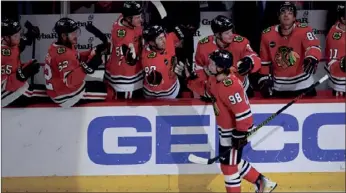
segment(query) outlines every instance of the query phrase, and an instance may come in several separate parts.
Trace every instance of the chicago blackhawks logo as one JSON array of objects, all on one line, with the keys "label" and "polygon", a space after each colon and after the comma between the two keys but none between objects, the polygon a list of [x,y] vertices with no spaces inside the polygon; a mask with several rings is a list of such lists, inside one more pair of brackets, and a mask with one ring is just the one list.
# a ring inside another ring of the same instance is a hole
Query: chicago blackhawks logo
[{"label": "chicago blackhawks logo", "polygon": [[289,67],[295,65],[296,61],[300,58],[299,54],[298,54],[292,50],[294,49],[284,46],[280,46],[282,47],[279,47],[276,53],[275,57],[275,61],[279,67],[285,68],[284,69]]},{"label": "chicago blackhawks logo", "polygon": [[337,40],[341,39],[342,35],[342,33],[340,32],[337,32],[333,33],[333,34],[332,38],[336,40]]}]

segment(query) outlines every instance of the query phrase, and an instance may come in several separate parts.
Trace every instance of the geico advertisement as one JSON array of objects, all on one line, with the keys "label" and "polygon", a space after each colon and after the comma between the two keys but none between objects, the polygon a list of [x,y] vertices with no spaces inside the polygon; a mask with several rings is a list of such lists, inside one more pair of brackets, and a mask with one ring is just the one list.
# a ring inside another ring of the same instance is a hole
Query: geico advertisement
[{"label": "geico advertisement", "polygon": [[[187,158],[190,153],[209,158],[215,155],[218,150],[218,136],[212,106],[142,106],[138,107],[93,107],[64,109],[50,108],[20,110],[4,109],[2,114],[4,122],[2,126],[3,146],[2,152],[3,176],[76,175],[139,175],[162,174],[187,174],[220,173],[217,163],[209,166],[190,163]],[[333,104],[295,104],[258,131],[244,150],[243,159],[250,161],[260,172],[340,172],[345,170],[345,104],[337,103]],[[255,124],[259,124],[284,105],[252,105]]]}]

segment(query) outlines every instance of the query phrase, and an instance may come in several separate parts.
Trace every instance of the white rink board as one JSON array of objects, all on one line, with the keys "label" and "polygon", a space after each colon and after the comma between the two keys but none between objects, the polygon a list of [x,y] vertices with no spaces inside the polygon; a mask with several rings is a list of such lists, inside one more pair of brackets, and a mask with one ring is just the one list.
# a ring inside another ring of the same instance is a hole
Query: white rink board
[{"label": "white rink board", "polygon": [[[214,149],[215,135],[215,124],[212,106],[150,106],[128,107],[114,106],[116,107],[83,107],[66,109],[58,108],[3,109],[2,114],[2,168],[3,177],[26,176],[48,176],[55,175],[59,176],[92,175],[143,175],[166,174],[208,174],[219,173],[219,169],[216,164],[208,166],[193,164],[156,164],[157,155],[161,157],[168,156],[157,154],[157,150],[162,144],[156,145],[156,128],[162,126],[156,125],[158,117],[164,115],[169,116],[182,115],[182,117],[190,115],[208,115],[209,126],[199,127],[173,127],[170,135],[183,134],[208,134],[208,144],[202,145],[171,145],[171,152],[183,151],[199,152]],[[252,164],[261,172],[338,172],[346,170],[344,160],[335,162],[321,162],[308,160],[302,151],[302,133],[303,123],[307,117],[317,113],[327,114],[332,113],[345,113],[345,104],[337,103],[318,103],[314,104],[295,104],[284,112],[287,116],[295,118],[299,128],[294,131],[283,132],[278,126],[263,127],[252,140],[253,145],[272,129],[276,129],[274,133],[253,148],[257,150],[280,150],[284,143],[294,143],[299,144],[299,154],[294,160],[286,162],[266,163],[256,163]],[[103,134],[103,150],[107,153],[133,153],[136,149],[129,147],[124,147],[117,149],[117,141],[119,136],[126,136],[141,137],[150,136],[152,140],[152,148],[151,159],[146,163],[134,165],[129,164],[121,165],[102,165],[93,163],[88,156],[87,137],[89,124],[93,119],[108,116],[125,116],[123,115],[141,116],[151,123],[151,132],[138,133],[133,129],[129,128],[115,129],[107,128]],[[318,144],[321,149],[340,149],[345,151],[344,143],[338,143],[345,141],[345,125],[327,125],[322,126],[318,133]],[[267,104],[263,105],[251,105],[256,116],[260,113],[273,113],[285,104]],[[183,123],[178,118],[175,123]],[[295,124],[287,122],[288,126]],[[248,156],[245,151],[244,157]],[[162,143],[166,140],[160,139]]]}]

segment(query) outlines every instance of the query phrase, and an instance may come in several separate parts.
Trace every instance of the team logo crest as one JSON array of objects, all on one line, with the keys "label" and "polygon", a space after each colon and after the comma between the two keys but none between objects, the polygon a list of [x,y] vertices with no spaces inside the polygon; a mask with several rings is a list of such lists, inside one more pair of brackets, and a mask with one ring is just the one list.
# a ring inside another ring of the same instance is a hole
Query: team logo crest
[{"label": "team logo crest", "polygon": [[205,37],[199,41],[202,45],[203,44],[210,42],[209,41],[208,37]]},{"label": "team logo crest", "polygon": [[126,35],[126,31],[123,29],[119,29],[117,32],[117,36],[120,37],[125,37]]},{"label": "team logo crest", "polygon": [[341,39],[342,35],[342,33],[340,32],[337,32],[333,33],[333,34],[332,38],[336,40],[337,40]]},{"label": "team logo crest", "polygon": [[5,56],[10,56],[11,54],[11,50],[6,48],[2,49],[2,55]]},{"label": "team logo crest", "polygon": [[150,58],[155,58],[156,56],[156,52],[152,52],[150,53],[149,53],[147,57]]},{"label": "team logo crest", "polygon": [[300,58],[299,54],[298,54],[292,50],[294,49],[284,46],[280,46],[282,47],[279,47],[276,53],[275,57],[275,61],[279,67],[285,68],[284,69],[289,67],[295,65],[296,61]]}]

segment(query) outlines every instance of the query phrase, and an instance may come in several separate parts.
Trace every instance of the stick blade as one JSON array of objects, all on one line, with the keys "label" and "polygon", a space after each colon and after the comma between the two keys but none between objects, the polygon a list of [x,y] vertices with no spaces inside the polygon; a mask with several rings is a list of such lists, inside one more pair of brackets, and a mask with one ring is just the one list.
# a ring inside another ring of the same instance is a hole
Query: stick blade
[{"label": "stick blade", "polygon": [[208,165],[209,163],[208,164],[208,159],[196,156],[197,155],[191,154],[190,154],[188,158],[189,161],[193,163],[200,164]]}]

